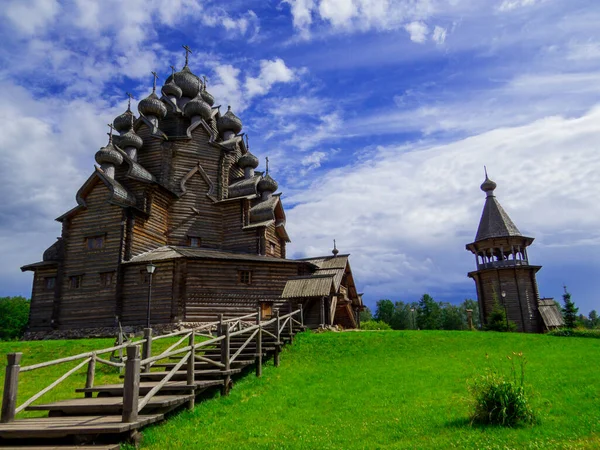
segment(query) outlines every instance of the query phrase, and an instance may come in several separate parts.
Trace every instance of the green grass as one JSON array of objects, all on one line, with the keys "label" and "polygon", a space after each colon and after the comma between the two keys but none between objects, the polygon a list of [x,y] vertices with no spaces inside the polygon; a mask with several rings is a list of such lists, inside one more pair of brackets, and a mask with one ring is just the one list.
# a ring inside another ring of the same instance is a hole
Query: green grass
[{"label": "green grass", "polygon": [[[600,448],[600,347],[594,339],[562,339],[549,336],[482,332],[406,331],[380,332],[301,334],[294,344],[283,352],[279,369],[268,363],[260,380],[251,374],[237,382],[228,398],[215,397],[201,403],[192,411],[183,411],[162,424],[145,430],[142,449],[180,448],[257,449],[359,449],[470,448],[501,449],[524,448]],[[492,362],[502,365],[505,357],[513,352],[523,352],[528,362],[524,379],[534,392],[532,403],[539,421],[535,426],[516,428],[469,426],[470,401],[466,384]]]}]

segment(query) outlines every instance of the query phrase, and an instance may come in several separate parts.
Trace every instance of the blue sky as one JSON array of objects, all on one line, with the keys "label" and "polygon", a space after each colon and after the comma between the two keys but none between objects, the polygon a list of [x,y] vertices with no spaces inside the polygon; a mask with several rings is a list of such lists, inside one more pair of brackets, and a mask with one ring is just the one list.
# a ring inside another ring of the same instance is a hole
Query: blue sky
[{"label": "blue sky", "polygon": [[21,274],[18,266],[37,261],[61,230],[53,219],[73,206],[75,192],[93,169],[95,151],[106,142],[106,124],[126,108],[126,90],[138,100],[149,94],[154,69],[164,82],[172,64],[180,68],[184,60],[183,43],[194,49],[189,62],[195,74],[206,74],[217,104],[230,105],[243,120],[252,151],[262,159],[269,155],[271,169],[283,192],[292,243],[287,254],[299,257],[329,253],[335,237],[342,252],[352,253],[351,265],[369,306],[381,297],[413,302],[426,291],[439,300],[458,302],[475,294],[474,284],[465,274],[474,268],[475,258],[463,248],[474,238],[485,196],[479,189],[485,164],[498,186],[496,196],[523,233],[536,238],[529,252],[530,262],[544,266],[537,276],[541,295],[559,298],[566,283],[582,313],[599,308],[600,203],[596,195],[600,181],[600,5],[584,0],[310,0],[212,2],[195,0],[7,0],[0,12],[0,120],[0,187],[4,200],[0,205],[0,295],[30,294],[31,273]]}]

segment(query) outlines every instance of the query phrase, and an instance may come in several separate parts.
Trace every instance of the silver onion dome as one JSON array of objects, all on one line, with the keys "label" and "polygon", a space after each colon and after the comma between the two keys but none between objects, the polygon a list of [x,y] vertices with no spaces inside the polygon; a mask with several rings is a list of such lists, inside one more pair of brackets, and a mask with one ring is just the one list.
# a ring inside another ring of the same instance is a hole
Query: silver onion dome
[{"label": "silver onion dome", "polygon": [[118,167],[123,161],[123,156],[113,145],[111,141],[109,144],[99,150],[95,155],[95,159],[98,164],[113,164]]},{"label": "silver onion dome", "polygon": [[224,115],[219,118],[217,125],[218,130],[221,134],[227,131],[231,131],[237,135],[241,131],[242,127],[242,123],[240,119],[231,111],[231,106],[228,106],[228,111]]},{"label": "silver onion dome", "polygon": [[113,121],[113,125],[116,130],[121,133],[122,132],[130,129],[132,122],[136,120],[135,116],[133,114],[129,108],[124,113],[116,117]]},{"label": "silver onion dome", "polygon": [[178,99],[181,98],[183,93],[181,88],[176,84],[172,77],[171,77],[170,81],[167,82],[162,88],[162,93],[166,96],[172,96]]},{"label": "silver onion dome", "polygon": [[142,115],[147,116],[153,116],[157,117],[161,119],[165,117],[167,113],[166,106],[153,91],[149,96],[142,100],[138,104],[138,110]]},{"label": "silver onion dome", "polygon": [[[212,116],[212,110],[210,105],[204,101],[200,94],[200,90],[198,95],[191,100],[185,105],[184,109],[184,113],[187,117],[191,118],[195,116],[201,116],[205,120],[209,120]],[[200,81],[198,79],[198,85],[200,85]]]},{"label": "silver onion dome", "polygon": [[485,181],[481,184],[480,189],[484,192],[489,193],[487,192],[492,192],[496,189],[497,185],[494,181],[490,180],[486,174],[486,178]]},{"label": "silver onion dome", "polygon": [[206,89],[206,85],[204,85],[200,93],[202,98],[208,105],[212,107],[214,104],[214,98]]},{"label": "silver onion dome", "polygon": [[247,153],[243,155],[238,159],[237,164],[240,168],[244,169],[249,167],[253,169],[257,168],[259,164],[259,160],[256,156],[249,152],[247,152]]},{"label": "silver onion dome", "polygon": [[278,187],[278,183],[268,174],[260,180],[257,187],[259,192],[274,192],[276,191]]},{"label": "silver onion dome", "polygon": [[121,148],[133,147],[139,150],[143,145],[143,141],[141,137],[135,133],[134,129],[127,130],[127,132],[120,136],[119,144]]},{"label": "silver onion dome", "polygon": [[193,74],[186,64],[180,72],[176,72],[168,77],[166,81],[167,85],[173,79],[175,83],[182,91],[182,96],[189,98],[194,98],[198,94],[199,90],[198,82],[199,78]]}]

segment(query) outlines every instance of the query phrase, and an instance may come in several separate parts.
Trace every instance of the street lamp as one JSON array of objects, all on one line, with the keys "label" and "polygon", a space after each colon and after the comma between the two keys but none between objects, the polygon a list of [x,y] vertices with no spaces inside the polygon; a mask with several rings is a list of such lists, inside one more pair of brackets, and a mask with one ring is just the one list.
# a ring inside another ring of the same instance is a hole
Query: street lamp
[{"label": "street lamp", "polygon": [[503,289],[501,292],[501,295],[503,299],[503,305],[505,310],[506,326],[506,331],[510,330],[509,329],[509,326],[507,310],[506,305],[506,293]]},{"label": "street lamp", "polygon": [[151,263],[153,262],[149,262],[146,267],[147,272],[149,275],[148,299],[147,306],[147,321],[146,328],[150,328],[150,314],[151,300],[152,280],[153,274],[156,270],[156,266]]}]

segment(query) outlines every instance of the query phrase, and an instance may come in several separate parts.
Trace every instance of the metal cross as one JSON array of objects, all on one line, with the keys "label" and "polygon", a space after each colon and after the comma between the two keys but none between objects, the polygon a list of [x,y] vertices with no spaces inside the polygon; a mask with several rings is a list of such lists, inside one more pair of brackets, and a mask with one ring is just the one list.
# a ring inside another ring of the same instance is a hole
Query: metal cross
[{"label": "metal cross", "polygon": [[112,139],[113,131],[114,127],[112,123],[109,123],[108,125],[110,129],[109,136],[109,143],[112,143]]},{"label": "metal cross", "polygon": [[131,101],[133,99],[133,95],[131,93],[127,92],[126,93],[127,97],[128,95],[128,109],[126,110],[130,111]]},{"label": "metal cross", "polygon": [[155,93],[156,87],[156,82],[158,78],[157,72],[153,71],[151,72],[154,78],[153,81],[153,93]]},{"label": "metal cross", "polygon": [[246,149],[249,150],[249,139],[248,134],[245,134],[246,145]]},{"label": "metal cross", "polygon": [[484,166],[484,170],[486,180],[488,178],[487,169],[485,165]]},{"label": "metal cross", "polygon": [[204,89],[206,89],[207,83],[207,78],[204,74],[202,77],[204,81]]},{"label": "metal cross", "polygon": [[269,159],[268,157],[264,158],[266,159],[266,173],[268,176],[269,170]]},{"label": "metal cross", "polygon": [[172,64],[170,67],[172,70],[172,74],[173,76],[176,70],[174,66]]},{"label": "metal cross", "polygon": [[192,50],[186,45],[181,46],[184,48],[186,52],[185,63],[186,67],[188,64],[188,57],[191,52],[192,54]]}]

